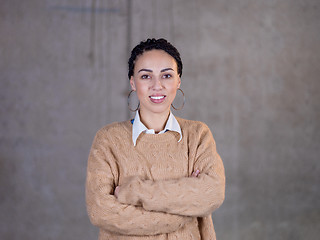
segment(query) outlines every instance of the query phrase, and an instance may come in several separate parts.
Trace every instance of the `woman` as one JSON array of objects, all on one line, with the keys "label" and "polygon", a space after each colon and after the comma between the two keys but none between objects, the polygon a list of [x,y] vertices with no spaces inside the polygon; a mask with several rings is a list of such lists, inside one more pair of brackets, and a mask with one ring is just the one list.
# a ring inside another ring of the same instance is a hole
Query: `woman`
[{"label": "woman", "polygon": [[136,92],[140,103],[134,119],[130,121],[112,123],[99,130],[96,135],[89,156],[87,174],[86,193],[88,214],[92,223],[100,228],[99,240],[146,239],[158,240],[163,239],[178,239],[182,240],[195,239],[215,239],[215,233],[211,217],[211,213],[221,205],[224,199],[225,189],[225,177],[223,164],[220,157],[216,151],[216,146],[209,128],[202,122],[187,120],[176,117],[170,112],[170,107],[181,84],[182,64],[179,53],[175,47],[163,39],[149,39],[135,47],[132,51],[129,61],[129,71],[128,75],[132,91]]}]

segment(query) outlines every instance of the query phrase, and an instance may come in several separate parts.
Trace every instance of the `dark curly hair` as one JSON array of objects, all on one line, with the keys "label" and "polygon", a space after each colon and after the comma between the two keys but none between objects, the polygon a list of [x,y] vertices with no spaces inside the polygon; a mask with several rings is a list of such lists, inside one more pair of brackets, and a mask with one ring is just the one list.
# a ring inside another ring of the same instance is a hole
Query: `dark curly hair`
[{"label": "dark curly hair", "polygon": [[158,39],[153,38],[152,39],[148,39],[145,41],[141,41],[136,47],[135,46],[131,52],[131,55],[128,61],[128,68],[129,66],[128,73],[128,78],[130,79],[132,75],[133,77],[135,61],[139,55],[142,55],[145,51],[149,51],[155,49],[164,51],[170,55],[174,58],[177,64],[178,72],[178,73],[181,78],[183,65],[180,56],[180,54],[176,48],[170,43],[166,40],[162,38]]}]

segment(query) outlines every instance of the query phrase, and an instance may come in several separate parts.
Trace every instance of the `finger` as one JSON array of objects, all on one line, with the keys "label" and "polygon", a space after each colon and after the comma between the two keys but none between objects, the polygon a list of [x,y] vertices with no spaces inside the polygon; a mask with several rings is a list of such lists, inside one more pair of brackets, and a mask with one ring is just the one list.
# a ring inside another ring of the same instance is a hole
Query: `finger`
[{"label": "finger", "polygon": [[197,170],[192,173],[192,177],[199,177],[197,176],[201,173],[199,172],[201,171]]},{"label": "finger", "polygon": [[117,186],[115,189],[114,194],[117,198],[118,197],[119,189],[121,187]]}]

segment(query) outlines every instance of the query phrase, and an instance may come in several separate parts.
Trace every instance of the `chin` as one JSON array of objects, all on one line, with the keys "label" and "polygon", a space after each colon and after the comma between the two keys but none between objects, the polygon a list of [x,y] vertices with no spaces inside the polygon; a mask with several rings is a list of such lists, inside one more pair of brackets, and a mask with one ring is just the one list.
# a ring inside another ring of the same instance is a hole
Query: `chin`
[{"label": "chin", "polygon": [[150,108],[148,109],[143,110],[145,111],[152,112],[152,113],[159,114],[166,113],[170,111],[170,107],[159,106],[157,107]]}]

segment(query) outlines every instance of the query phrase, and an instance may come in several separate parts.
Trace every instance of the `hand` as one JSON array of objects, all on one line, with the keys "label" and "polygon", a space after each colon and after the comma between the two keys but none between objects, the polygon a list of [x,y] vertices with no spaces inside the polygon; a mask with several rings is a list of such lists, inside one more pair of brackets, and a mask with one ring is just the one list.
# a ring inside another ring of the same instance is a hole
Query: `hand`
[{"label": "hand", "polygon": [[114,191],[114,195],[117,199],[118,198],[118,194],[120,190],[120,186],[117,186]]},{"label": "hand", "polygon": [[200,171],[198,169],[192,173],[191,177],[198,177],[200,175]]}]

